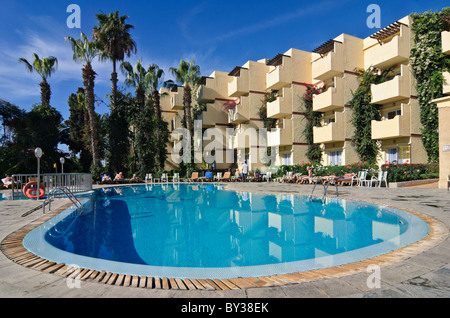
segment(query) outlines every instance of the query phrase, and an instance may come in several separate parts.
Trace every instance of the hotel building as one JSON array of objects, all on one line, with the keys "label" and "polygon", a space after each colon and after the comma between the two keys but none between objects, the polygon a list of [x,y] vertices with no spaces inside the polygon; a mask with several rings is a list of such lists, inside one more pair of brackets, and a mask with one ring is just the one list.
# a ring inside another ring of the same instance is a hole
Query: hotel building
[{"label": "hotel building", "polygon": [[[304,106],[302,100],[309,84],[323,88],[323,93],[313,96],[313,110],[322,114],[321,127],[313,127],[314,143],[320,144],[323,151],[322,165],[344,165],[356,162],[359,158],[352,143],[354,127],[351,123],[352,111],[349,103],[359,84],[356,70],[372,67],[380,70],[390,70],[392,76],[385,82],[371,87],[372,103],[379,105],[381,120],[371,122],[372,139],[377,140],[380,149],[379,164],[396,161],[400,163],[427,163],[427,156],[421,140],[419,103],[416,94],[416,84],[409,62],[409,53],[414,41],[411,29],[412,19],[408,16],[378,31],[364,40],[347,34],[342,34],[324,43],[312,52],[308,52],[292,48],[286,52],[277,54],[274,58],[248,62],[228,72],[215,71],[208,77],[204,77],[197,97],[199,103],[206,104],[206,109],[196,120],[202,120],[202,129],[215,128],[222,132],[223,160],[215,165],[216,170],[239,167],[244,160],[248,160],[251,169],[266,169],[257,152],[263,146],[246,133],[248,128],[261,129],[264,125],[259,113],[265,93],[276,92],[277,99],[267,104],[267,117],[276,119],[276,129],[268,130],[262,143],[275,149],[273,166],[292,165],[309,161],[306,155],[308,145],[303,134],[306,122]],[[179,128],[183,114],[183,86],[174,91],[168,92],[168,101],[162,103],[163,113],[171,129]],[[227,128],[232,129],[234,135],[227,140]],[[233,163],[226,163],[225,157],[234,158]],[[450,85],[444,85],[444,89],[450,94]],[[203,140],[203,149],[211,141]],[[448,42],[448,34],[442,34],[443,38]]]}]

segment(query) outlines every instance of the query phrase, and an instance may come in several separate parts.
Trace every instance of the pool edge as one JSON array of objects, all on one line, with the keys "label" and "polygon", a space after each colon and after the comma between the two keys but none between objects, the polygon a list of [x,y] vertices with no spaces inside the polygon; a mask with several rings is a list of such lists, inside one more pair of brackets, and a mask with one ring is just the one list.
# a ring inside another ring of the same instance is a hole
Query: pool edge
[{"label": "pool edge", "polygon": [[[397,209],[416,216],[422,219],[428,224],[430,231],[426,237],[412,244],[379,256],[356,262],[337,266],[303,272],[261,277],[218,279],[201,279],[134,276],[117,273],[103,272],[87,269],[79,269],[66,264],[59,264],[49,261],[30,252],[23,246],[23,240],[27,234],[72,206],[72,204],[67,204],[56,211],[47,214],[5,237],[0,245],[0,249],[7,258],[20,265],[29,268],[49,273],[86,280],[90,280],[105,284],[120,286],[142,287],[156,289],[183,289],[188,290],[193,289],[218,290],[241,289],[292,284],[320,279],[341,277],[367,271],[369,265],[385,266],[397,263],[417,255],[442,243],[449,234],[448,228],[440,221],[430,216],[415,211],[384,204],[374,201],[345,199],[347,200],[377,204]],[[282,190],[276,194],[283,194]]]}]

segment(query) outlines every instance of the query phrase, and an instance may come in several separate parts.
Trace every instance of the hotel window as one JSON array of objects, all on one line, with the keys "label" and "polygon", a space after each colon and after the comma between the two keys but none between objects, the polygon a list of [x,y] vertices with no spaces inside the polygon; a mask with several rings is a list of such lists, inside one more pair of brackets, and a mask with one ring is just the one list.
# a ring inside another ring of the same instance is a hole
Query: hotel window
[{"label": "hotel window", "polygon": [[389,120],[395,118],[397,116],[401,116],[401,110],[397,110],[393,111],[387,112],[386,116],[387,120]]},{"label": "hotel window", "polygon": [[283,154],[282,157],[282,165],[292,165],[291,154],[287,153],[288,154]]},{"label": "hotel window", "polygon": [[408,145],[404,146],[400,146],[397,148],[393,148],[387,149],[387,158],[386,160],[390,163],[397,161],[398,164],[405,164],[410,162],[410,147],[411,146]]},{"label": "hotel window", "polygon": [[398,161],[398,152],[397,148],[389,148],[391,149],[387,149],[387,156],[386,161],[388,161],[388,163],[391,163],[395,161],[399,162]]},{"label": "hotel window", "polygon": [[329,154],[329,165],[332,166],[341,166],[342,164],[342,151],[330,151]]}]

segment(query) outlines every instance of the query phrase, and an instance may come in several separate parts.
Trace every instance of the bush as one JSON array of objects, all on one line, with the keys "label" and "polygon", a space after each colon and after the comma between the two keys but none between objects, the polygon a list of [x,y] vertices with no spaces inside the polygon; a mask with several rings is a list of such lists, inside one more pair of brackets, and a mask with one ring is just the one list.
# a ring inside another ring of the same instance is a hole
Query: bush
[{"label": "bush", "polygon": [[398,182],[416,180],[420,180],[434,178],[439,178],[439,164],[396,164],[398,165],[390,164],[385,164],[381,166],[383,171],[388,171],[388,182]]}]

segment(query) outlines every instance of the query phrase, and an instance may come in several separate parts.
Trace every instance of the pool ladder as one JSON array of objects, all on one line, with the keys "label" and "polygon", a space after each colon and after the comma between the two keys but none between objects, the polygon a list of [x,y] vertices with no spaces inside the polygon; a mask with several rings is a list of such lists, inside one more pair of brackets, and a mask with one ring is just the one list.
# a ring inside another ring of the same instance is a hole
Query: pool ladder
[{"label": "pool ladder", "polygon": [[60,192],[68,198],[69,198],[76,208],[78,212],[77,216],[82,214],[84,213],[84,209],[83,205],[70,190],[66,187],[55,187],[50,191],[48,196],[43,205],[44,209],[44,214],[45,212],[45,206],[46,202],[48,202],[49,208],[50,211],[51,209],[51,204],[52,198],[54,199],[57,192]]},{"label": "pool ladder", "polygon": [[[322,183],[324,190],[324,192],[321,201],[324,202],[328,189],[328,188],[331,183],[330,179],[325,185],[324,183],[324,179],[320,178],[316,178],[311,194],[309,196],[309,200],[311,201],[313,194],[316,188],[319,181],[319,179]],[[336,193],[339,197],[338,186],[337,182],[334,182],[334,184],[336,188]]]}]

